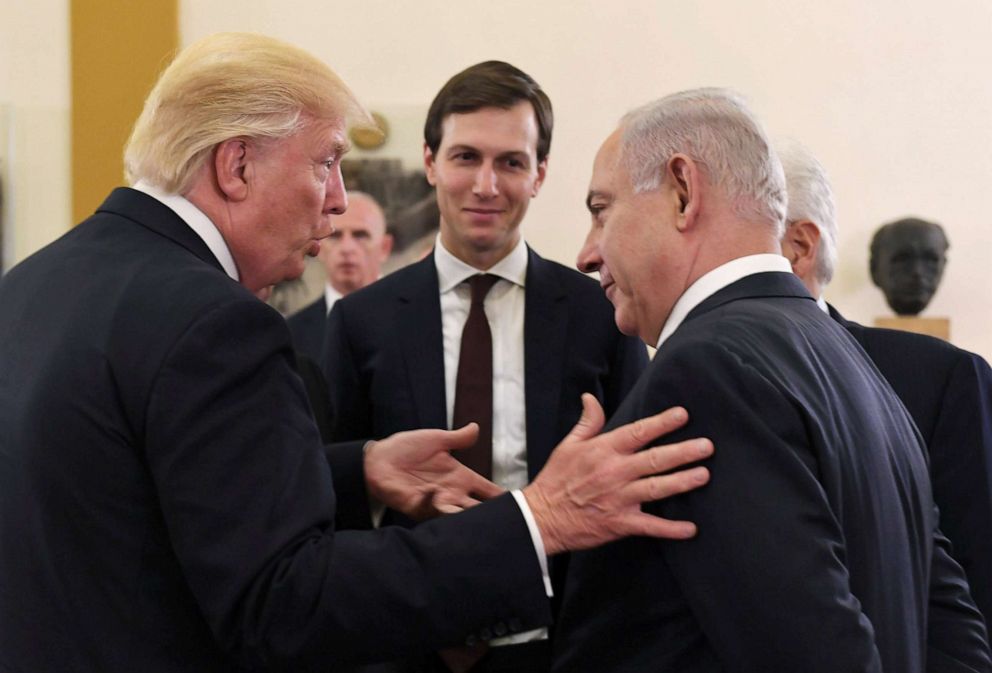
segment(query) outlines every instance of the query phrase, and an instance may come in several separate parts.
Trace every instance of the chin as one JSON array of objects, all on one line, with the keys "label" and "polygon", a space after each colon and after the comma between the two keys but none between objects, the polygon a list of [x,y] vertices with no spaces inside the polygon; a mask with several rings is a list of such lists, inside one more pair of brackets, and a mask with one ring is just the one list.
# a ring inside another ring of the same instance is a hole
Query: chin
[{"label": "chin", "polygon": [[617,306],[615,309],[615,322],[618,329],[621,333],[630,336],[639,336],[638,324],[635,320],[627,316],[621,307]]}]

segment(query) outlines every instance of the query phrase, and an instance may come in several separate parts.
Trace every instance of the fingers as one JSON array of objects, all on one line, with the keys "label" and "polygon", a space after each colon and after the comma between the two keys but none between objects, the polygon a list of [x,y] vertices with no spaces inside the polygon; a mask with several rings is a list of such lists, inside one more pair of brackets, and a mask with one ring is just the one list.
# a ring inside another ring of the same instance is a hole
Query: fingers
[{"label": "fingers", "polygon": [[627,475],[631,478],[643,477],[663,473],[685,464],[695,462],[706,458],[712,455],[714,449],[713,444],[708,438],[697,438],[672,444],[658,446],[643,450],[626,459]]},{"label": "fingers", "polygon": [[581,397],[583,408],[582,414],[579,420],[570,432],[566,439],[573,439],[584,440],[593,437],[600,432],[605,422],[605,416],[601,406],[595,396],[585,392]]},{"label": "fingers", "polygon": [[614,429],[601,435],[601,439],[619,453],[631,453],[644,446],[659,437],[683,426],[688,420],[688,413],[683,407],[672,407],[660,413]]},{"label": "fingers", "polygon": [[623,490],[624,496],[628,503],[633,504],[656,501],[693,490],[707,483],[710,477],[709,470],[704,467],[696,467],[670,474],[639,479],[627,485]]},{"label": "fingers", "polygon": [[498,496],[504,493],[505,489],[495,484],[479,474],[464,466],[460,466],[457,478],[459,490],[470,493],[481,500],[487,500]]},{"label": "fingers", "polygon": [[482,503],[481,501],[468,496],[463,496],[454,501],[445,501],[444,498],[439,496],[434,499],[432,505],[440,512],[446,514],[456,513],[475,506]]},{"label": "fingers", "polygon": [[643,536],[670,539],[688,539],[694,537],[697,533],[697,525],[687,521],[673,521],[641,512],[633,512],[625,522],[625,526],[628,535]]}]

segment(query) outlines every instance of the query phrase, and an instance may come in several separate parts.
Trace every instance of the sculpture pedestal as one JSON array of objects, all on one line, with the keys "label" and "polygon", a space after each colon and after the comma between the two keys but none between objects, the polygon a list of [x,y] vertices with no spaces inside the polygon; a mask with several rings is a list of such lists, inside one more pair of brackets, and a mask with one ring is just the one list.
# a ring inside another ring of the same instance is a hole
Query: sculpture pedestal
[{"label": "sculpture pedestal", "polygon": [[875,319],[875,327],[894,329],[933,336],[948,341],[950,340],[949,318],[892,317],[880,317]]}]

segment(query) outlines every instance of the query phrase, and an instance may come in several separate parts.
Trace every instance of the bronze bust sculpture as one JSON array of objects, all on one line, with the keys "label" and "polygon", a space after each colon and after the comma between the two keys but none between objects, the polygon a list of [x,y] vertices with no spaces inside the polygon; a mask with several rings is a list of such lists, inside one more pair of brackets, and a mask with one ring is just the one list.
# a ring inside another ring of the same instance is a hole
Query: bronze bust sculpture
[{"label": "bronze bust sculpture", "polygon": [[905,218],[884,225],[877,230],[871,242],[870,269],[872,280],[884,293],[888,304],[898,316],[916,316],[927,306],[936,291],[944,270],[949,243],[940,224],[916,218]]}]

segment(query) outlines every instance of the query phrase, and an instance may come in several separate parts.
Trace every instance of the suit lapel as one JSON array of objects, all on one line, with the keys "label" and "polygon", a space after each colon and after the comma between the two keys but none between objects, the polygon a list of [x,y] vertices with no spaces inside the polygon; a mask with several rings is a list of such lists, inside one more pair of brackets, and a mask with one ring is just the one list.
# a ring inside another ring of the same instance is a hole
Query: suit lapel
[{"label": "suit lapel", "polygon": [[394,333],[404,360],[420,427],[447,428],[442,325],[438,280],[433,254],[426,258],[410,267],[410,277],[397,294],[396,323]]},{"label": "suit lapel", "polygon": [[205,262],[210,264],[225,273],[223,267],[202,239],[170,208],[156,199],[142,192],[127,188],[116,188],[97,210],[115,213],[170,239],[185,248]]},{"label": "suit lapel", "polygon": [[554,271],[554,267],[528,248],[529,255],[526,280],[524,333],[526,429],[529,479],[533,479],[552,451],[558,431],[559,406],[565,356],[568,318],[566,295]]}]

